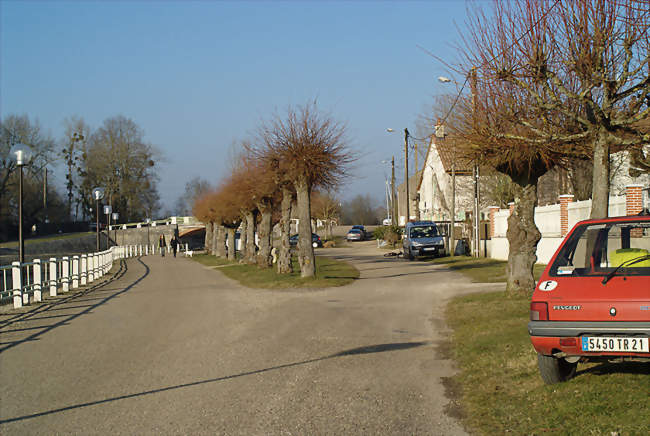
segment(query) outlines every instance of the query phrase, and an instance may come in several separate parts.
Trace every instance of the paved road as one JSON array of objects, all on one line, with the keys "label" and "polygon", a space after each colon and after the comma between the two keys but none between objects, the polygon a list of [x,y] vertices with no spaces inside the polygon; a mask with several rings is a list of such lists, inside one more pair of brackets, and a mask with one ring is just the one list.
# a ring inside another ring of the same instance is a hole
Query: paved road
[{"label": "paved road", "polygon": [[452,364],[441,351],[447,330],[443,321],[443,304],[452,295],[483,289],[444,269],[423,263],[383,258],[370,241],[348,249],[318,250],[353,263],[361,270],[361,278],[348,287],[313,290],[275,291],[246,289],[215,271],[186,258],[148,256],[123,263],[105,285],[22,316],[22,321],[6,314],[0,317],[0,434],[287,434],[425,434],[448,435],[465,434],[453,416],[453,405],[445,394],[442,380],[453,374]]}]

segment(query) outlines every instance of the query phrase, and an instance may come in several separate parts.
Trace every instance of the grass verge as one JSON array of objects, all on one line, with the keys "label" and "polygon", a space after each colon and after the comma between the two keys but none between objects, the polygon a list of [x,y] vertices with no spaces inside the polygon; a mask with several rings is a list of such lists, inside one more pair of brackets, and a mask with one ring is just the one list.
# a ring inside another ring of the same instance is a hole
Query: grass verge
[{"label": "grass verge", "polygon": [[295,271],[291,274],[283,275],[276,273],[276,268],[260,269],[253,265],[235,263],[209,255],[200,255],[192,258],[206,266],[224,266],[218,270],[247,287],[256,288],[278,289],[297,288],[318,288],[344,286],[352,282],[359,277],[359,271],[348,263],[321,256],[316,256],[316,276],[312,278],[301,278],[299,266],[295,257],[291,260]]},{"label": "grass verge", "polygon": [[[497,283],[506,281],[506,275],[505,271],[507,262],[499,260],[486,258],[475,258],[467,256],[456,256],[452,257],[445,257],[433,259],[431,262],[435,264],[444,264],[451,269],[462,273],[468,277],[474,282],[479,283]],[[542,264],[535,264],[533,273],[536,279],[540,277],[546,265]]]},{"label": "grass verge", "polygon": [[[504,291],[469,295],[455,298],[447,305],[447,323],[453,329],[451,351],[460,371],[449,383],[460,396],[461,410],[460,417],[470,432],[484,435],[503,434],[526,435],[554,434],[597,435],[650,435],[648,383],[650,372],[650,363],[631,362],[579,364],[577,377],[568,382],[549,386],[544,384],[539,375],[536,354],[530,342],[526,327],[529,316],[529,296],[508,296]],[[475,281],[486,280],[494,281],[504,273],[504,262],[461,257],[457,258],[438,259],[434,263],[448,263],[451,268],[468,275]],[[536,278],[541,272],[541,264],[536,270]]]},{"label": "grass verge", "polygon": [[600,435],[650,435],[650,424],[648,413],[650,402],[648,394],[650,363],[629,362],[614,364],[605,363],[579,364],[577,377],[568,382],[549,386],[543,383],[538,372],[536,354],[530,342],[526,328],[529,312],[529,297],[510,297],[503,292],[467,295],[454,299],[447,307],[447,321],[454,331],[452,339],[453,355],[461,370],[455,379],[461,386],[461,402],[463,409],[463,421],[472,432],[485,435],[502,434],[528,435],[551,434]]}]

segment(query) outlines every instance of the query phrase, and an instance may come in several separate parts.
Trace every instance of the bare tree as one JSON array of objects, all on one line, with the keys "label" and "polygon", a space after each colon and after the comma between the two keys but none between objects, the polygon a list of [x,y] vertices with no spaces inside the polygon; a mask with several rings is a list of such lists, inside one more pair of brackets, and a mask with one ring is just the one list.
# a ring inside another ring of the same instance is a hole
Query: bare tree
[{"label": "bare tree", "polygon": [[330,116],[319,111],[315,101],[296,108],[289,107],[285,117],[276,115],[271,122],[262,128],[262,136],[267,158],[276,163],[279,169],[292,184],[296,192],[299,226],[298,260],[301,268],[301,277],[313,277],[315,273],[314,253],[311,243],[311,192],[314,187],[321,187],[327,189],[337,186],[346,173],[346,168],[353,160],[353,155],[348,151],[344,125],[336,121]]},{"label": "bare tree", "polygon": [[[55,141],[47,134],[43,132],[38,120],[31,121],[27,115],[7,115],[0,123],[0,233],[6,233],[9,224],[18,223],[14,205],[17,204],[17,189],[16,165],[14,157],[9,154],[13,145],[20,143],[25,144],[31,148],[33,156],[31,165],[25,166],[23,171],[25,178],[24,204],[26,205],[24,212],[24,225],[36,221],[35,214],[42,210],[42,201],[30,194],[29,185],[42,186],[43,168],[55,158]],[[28,206],[30,202],[34,202],[34,207]]]},{"label": "bare tree", "polygon": [[[160,153],[151,145],[144,142],[144,134],[135,122],[122,116],[116,116],[105,120],[102,126],[92,134],[82,155],[81,169],[82,181],[81,185],[83,192],[89,193],[96,185],[106,188],[106,201],[127,220],[141,219],[145,217],[152,217],[159,207],[157,188],[158,175],[155,171],[156,160],[162,159]],[[84,199],[87,207],[93,207],[87,194]]]},{"label": "bare tree", "polygon": [[336,197],[334,193],[330,192],[321,193],[320,191],[313,191],[312,194],[313,213],[314,217],[324,222],[326,230],[326,238],[331,239],[333,236],[332,227],[335,222],[338,222],[341,216],[341,201]]},{"label": "bare tree", "polygon": [[527,95],[531,104],[542,117],[551,114],[555,119],[564,121],[563,125],[551,122],[539,124],[523,122],[535,135],[528,135],[527,144],[545,142],[563,148],[571,155],[575,142],[590,144],[589,156],[593,161],[592,207],[591,216],[595,218],[607,216],[609,192],[610,152],[650,142],[650,134],[639,128],[639,122],[650,115],[650,54],[648,26],[650,22],[650,9],[646,0],[527,1],[511,2],[495,0],[491,15],[477,13],[470,23],[471,37],[467,44],[468,62],[481,68],[486,76],[499,79]]}]

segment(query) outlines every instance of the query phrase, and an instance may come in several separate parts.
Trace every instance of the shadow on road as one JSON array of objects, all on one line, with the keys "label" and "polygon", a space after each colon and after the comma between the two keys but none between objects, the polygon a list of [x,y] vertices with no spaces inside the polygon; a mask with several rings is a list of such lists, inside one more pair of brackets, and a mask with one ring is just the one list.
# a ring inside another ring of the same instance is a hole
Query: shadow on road
[{"label": "shadow on road", "polygon": [[[37,340],[41,336],[58,327],[62,326],[104,304],[116,297],[128,291],[150,274],[150,268],[140,259],[136,259],[145,267],[145,273],[132,283],[125,287],[110,289],[105,286],[123,277],[128,270],[126,261],[121,260],[119,269],[110,279],[94,285],[82,291],[66,297],[42,304],[27,312],[18,314],[12,314],[10,318],[0,322],[0,333],[4,335],[8,333],[27,333],[27,336],[23,336],[4,342],[0,342],[0,353],[26,342]],[[23,327],[11,329],[7,328],[19,323],[45,321],[59,319],[55,322],[31,327]],[[73,313],[60,315],[55,312],[59,311],[76,310],[83,309]],[[90,301],[97,299],[97,303],[77,305],[77,303]],[[97,296],[103,293],[108,293],[108,296]],[[85,296],[99,297],[95,298],[81,298]],[[34,330],[39,330],[31,334],[29,333]]]},{"label": "shadow on road", "polygon": [[224,381],[241,377],[265,373],[271,371],[294,367],[341,357],[404,350],[430,345],[429,341],[420,341],[418,342],[409,342],[380,344],[355,348],[322,357],[256,370],[225,376],[181,384],[129,394],[122,395],[95,401],[82,403],[17,417],[0,420],[0,424],[4,424],[13,422],[26,420],[76,409],[98,405],[111,402],[133,398],[165,392],[195,386]]}]

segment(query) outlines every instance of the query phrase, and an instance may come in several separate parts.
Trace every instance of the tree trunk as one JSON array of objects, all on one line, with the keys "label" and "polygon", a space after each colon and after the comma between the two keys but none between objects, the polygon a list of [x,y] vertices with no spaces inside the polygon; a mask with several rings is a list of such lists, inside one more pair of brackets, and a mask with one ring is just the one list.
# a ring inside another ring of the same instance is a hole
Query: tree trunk
[{"label": "tree trunk", "polygon": [[294,182],[297,194],[297,204],[299,224],[298,260],[301,268],[301,277],[315,277],[315,259],[312,244],[311,212],[310,195],[310,186],[305,182]]},{"label": "tree trunk", "polygon": [[290,234],[291,216],[292,202],[293,202],[291,190],[283,186],[282,191],[281,212],[280,227],[281,233],[280,242],[280,246],[277,263],[277,270],[279,274],[289,274],[293,272],[293,268],[291,262],[291,253],[289,240]]},{"label": "tree trunk", "polygon": [[534,289],[535,283],[533,268],[537,259],[536,250],[541,235],[534,221],[534,210],[537,203],[537,190],[536,181],[522,187],[519,197],[515,199],[515,207],[513,213],[508,219],[507,237],[509,245],[508,263],[506,268],[507,282],[506,291],[511,294],[521,294],[530,295]]},{"label": "tree trunk", "polygon": [[226,258],[226,250],[225,241],[226,229],[222,224],[217,227],[217,238],[216,255],[221,258]]},{"label": "tree trunk", "polygon": [[590,218],[604,218],[608,216],[610,163],[609,160],[610,149],[605,132],[599,132],[594,143],[593,182],[592,189],[592,204]]},{"label": "tree trunk", "polygon": [[214,256],[218,255],[217,254],[218,238],[218,232],[219,228],[218,224],[213,222],[211,245],[210,254]]},{"label": "tree trunk", "polygon": [[261,268],[268,268],[272,266],[271,251],[271,231],[272,209],[269,201],[264,201],[257,204],[260,212],[260,222],[258,227],[259,245],[259,250],[257,254],[257,265]]},{"label": "tree trunk", "polygon": [[246,214],[246,218],[247,226],[246,224],[247,236],[246,243],[245,262],[248,264],[256,264],[256,246],[255,242],[256,222],[256,211],[248,211]]},{"label": "tree trunk", "polygon": [[207,222],[206,225],[205,240],[204,244],[206,252],[206,253],[210,254],[211,253],[212,245],[212,240],[213,234],[212,236],[213,228],[213,222]]},{"label": "tree trunk", "polygon": [[232,261],[236,260],[236,247],[235,232],[235,228],[229,227],[226,230],[228,241],[227,259]]},{"label": "tree trunk", "polygon": [[241,230],[240,237],[240,252],[241,254],[239,263],[244,263],[245,259],[247,243],[247,223],[246,214],[244,211],[242,214]]}]

